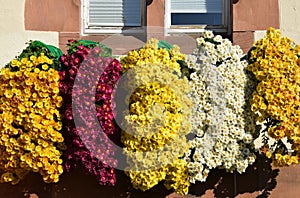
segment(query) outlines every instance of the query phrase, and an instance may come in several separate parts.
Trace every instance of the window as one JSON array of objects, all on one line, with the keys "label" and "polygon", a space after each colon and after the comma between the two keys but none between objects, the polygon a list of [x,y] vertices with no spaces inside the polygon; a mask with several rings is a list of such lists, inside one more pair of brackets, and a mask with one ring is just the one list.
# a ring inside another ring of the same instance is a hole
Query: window
[{"label": "window", "polygon": [[194,33],[203,31],[205,29],[211,29],[220,32],[228,32],[229,20],[230,0],[166,0],[166,7],[165,26],[167,34],[170,33],[182,32],[189,33]]},{"label": "window", "polygon": [[83,17],[82,15],[83,23],[83,33],[89,34],[96,33],[122,33],[128,31],[133,31],[137,30],[144,25],[143,19],[145,8],[145,0],[83,0]]}]

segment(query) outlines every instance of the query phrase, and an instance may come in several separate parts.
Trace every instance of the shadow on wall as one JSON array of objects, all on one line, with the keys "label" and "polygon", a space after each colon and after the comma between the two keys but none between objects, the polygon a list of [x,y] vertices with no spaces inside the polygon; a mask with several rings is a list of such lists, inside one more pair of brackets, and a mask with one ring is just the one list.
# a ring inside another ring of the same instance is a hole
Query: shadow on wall
[{"label": "shadow on wall", "polygon": [[[80,198],[84,197],[91,198],[164,198],[167,196],[169,198],[175,198],[183,197],[175,194],[170,191],[166,190],[162,183],[151,189],[145,192],[133,189],[128,178],[122,171],[117,171],[117,183],[115,187],[103,186],[99,186],[94,177],[81,172],[81,167],[78,167],[74,172],[63,174],[60,179],[60,182],[56,184],[44,184],[40,175],[33,173],[28,175],[22,182],[15,186],[7,184],[0,184],[0,196],[7,198],[59,198]],[[221,170],[215,170],[211,172],[205,183],[198,183],[191,186],[190,191],[191,196],[186,197],[196,197],[201,196],[206,197],[205,194],[208,190],[212,193],[214,197],[232,197],[246,193],[252,193],[257,192],[257,197],[261,198],[268,197],[269,193],[275,188],[277,183],[276,178],[279,172],[278,169],[272,170],[271,161],[263,156],[259,155],[254,165],[248,168],[246,173],[242,175],[236,175],[236,186],[234,186],[234,175]],[[261,191],[260,195],[258,195],[258,191]]]},{"label": "shadow on wall", "polygon": [[198,183],[190,187],[190,194],[198,196],[204,195],[207,190],[212,190],[215,197],[232,197],[237,196],[241,194],[247,193],[262,192],[256,197],[263,198],[267,197],[273,189],[275,189],[277,183],[276,178],[278,175],[279,171],[278,169],[272,170],[271,160],[265,157],[266,156],[259,155],[255,163],[247,169],[246,173],[241,175],[237,173],[234,177],[234,175],[221,170],[215,170],[211,172],[207,179],[207,182],[203,183]]}]

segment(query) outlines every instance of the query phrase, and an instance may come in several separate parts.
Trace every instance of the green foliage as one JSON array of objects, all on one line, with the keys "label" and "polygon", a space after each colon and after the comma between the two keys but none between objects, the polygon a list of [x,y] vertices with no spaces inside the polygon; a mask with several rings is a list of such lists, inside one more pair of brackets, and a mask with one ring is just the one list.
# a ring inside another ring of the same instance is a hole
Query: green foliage
[{"label": "green foliage", "polygon": [[[58,48],[54,46],[50,45],[48,45],[40,41],[36,40],[34,41],[30,40],[27,44],[29,45],[23,50],[19,56],[16,56],[16,59],[20,60],[24,58],[30,59],[30,56],[35,56],[37,57],[41,55],[41,53],[44,53],[44,55],[53,60],[53,64],[49,67],[51,67],[56,70],[60,71],[62,69],[61,67],[60,58],[62,55],[63,54],[61,50]],[[7,63],[9,64],[5,65],[6,68],[11,68],[12,72],[15,68],[11,66],[11,63]]]}]

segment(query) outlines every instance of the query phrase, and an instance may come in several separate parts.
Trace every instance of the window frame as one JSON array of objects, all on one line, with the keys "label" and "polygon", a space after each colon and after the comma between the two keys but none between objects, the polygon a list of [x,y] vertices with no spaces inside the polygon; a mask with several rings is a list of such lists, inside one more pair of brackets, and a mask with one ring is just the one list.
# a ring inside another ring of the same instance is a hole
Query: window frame
[{"label": "window frame", "polygon": [[[222,0],[223,4],[222,17],[222,25],[208,25],[204,24],[194,25],[171,25],[171,0],[165,0],[165,36],[167,36],[171,34],[190,33],[194,34],[195,33],[201,33],[208,29],[219,33],[224,33],[231,34],[230,25],[231,27],[231,22],[230,18],[231,14],[231,0]],[[194,11],[190,11],[191,14],[195,13]]]},{"label": "window frame", "polygon": [[81,33],[84,37],[84,35],[99,34],[118,34],[125,33],[127,34],[142,33],[145,31],[146,15],[146,0],[140,0],[141,2],[140,8],[141,10],[140,22],[140,26],[124,26],[120,24],[114,24],[106,26],[102,25],[96,26],[89,26],[88,22],[89,18],[89,1],[91,0],[81,0]]}]

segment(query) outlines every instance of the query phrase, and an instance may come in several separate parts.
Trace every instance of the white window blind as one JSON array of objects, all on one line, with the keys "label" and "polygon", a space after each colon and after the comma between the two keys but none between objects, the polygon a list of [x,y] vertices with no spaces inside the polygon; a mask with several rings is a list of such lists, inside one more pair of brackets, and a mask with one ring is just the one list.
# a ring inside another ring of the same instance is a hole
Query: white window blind
[{"label": "white window blind", "polygon": [[171,13],[222,13],[223,8],[222,4],[222,0],[171,0],[171,5],[170,9]]},{"label": "white window blind", "polygon": [[141,0],[89,0],[88,5],[88,18],[87,23],[88,27],[95,26],[141,26]]}]

